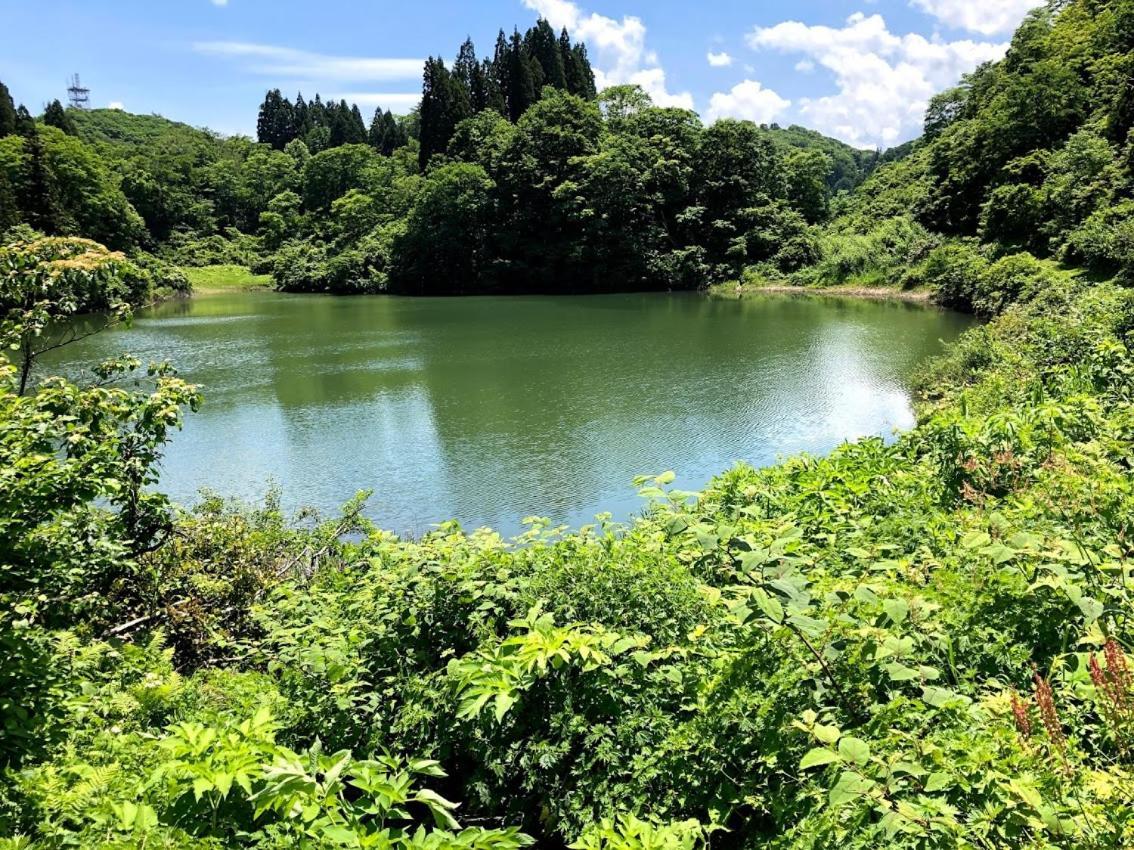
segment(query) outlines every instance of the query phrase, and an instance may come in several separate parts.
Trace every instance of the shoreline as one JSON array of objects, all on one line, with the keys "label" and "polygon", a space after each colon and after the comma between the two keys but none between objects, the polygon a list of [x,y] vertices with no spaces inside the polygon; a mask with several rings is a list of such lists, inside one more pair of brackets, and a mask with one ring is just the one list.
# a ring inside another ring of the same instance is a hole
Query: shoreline
[{"label": "shoreline", "polygon": [[853,285],[847,285],[828,287],[809,287],[784,284],[772,284],[752,286],[746,286],[742,284],[721,284],[708,288],[707,293],[715,297],[729,297],[742,298],[748,296],[765,294],[776,295],[839,297],[869,300],[886,300],[919,304],[927,306],[937,306],[928,290],[902,290],[894,288]]}]

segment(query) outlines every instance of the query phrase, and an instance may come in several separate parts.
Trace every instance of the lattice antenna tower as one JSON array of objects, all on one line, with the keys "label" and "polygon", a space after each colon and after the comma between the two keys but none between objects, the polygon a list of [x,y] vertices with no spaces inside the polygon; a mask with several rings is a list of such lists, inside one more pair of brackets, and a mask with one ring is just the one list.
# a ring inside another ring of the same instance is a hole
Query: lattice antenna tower
[{"label": "lattice antenna tower", "polygon": [[78,73],[72,75],[68,89],[69,102],[72,107],[78,109],[86,109],[89,107],[90,89],[82,86]]}]

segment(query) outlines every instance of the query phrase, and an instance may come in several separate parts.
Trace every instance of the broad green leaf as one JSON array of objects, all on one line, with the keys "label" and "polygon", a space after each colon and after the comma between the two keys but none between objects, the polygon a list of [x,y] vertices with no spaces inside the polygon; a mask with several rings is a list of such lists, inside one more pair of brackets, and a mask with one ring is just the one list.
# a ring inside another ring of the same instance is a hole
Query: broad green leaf
[{"label": "broad green leaf", "polygon": [[883,609],[887,616],[893,624],[898,625],[905,621],[909,613],[909,605],[907,601],[903,599],[891,599],[883,602]]},{"label": "broad green leaf", "polygon": [[870,755],[870,747],[866,742],[858,738],[851,736],[846,736],[841,738],[838,744],[838,749],[839,755],[845,760],[860,765],[864,765],[869,761]]},{"label": "broad green leaf", "polygon": [[834,786],[830,789],[828,798],[831,806],[837,807],[860,798],[870,792],[875,785],[873,781],[852,771],[843,771]]},{"label": "broad green leaf", "polygon": [[897,681],[908,681],[919,678],[918,671],[899,662],[890,662],[883,666],[885,670],[892,680]]},{"label": "broad green leaf", "polygon": [[834,751],[824,747],[816,747],[807,752],[801,760],[799,766],[800,770],[806,770],[813,767],[825,765],[839,760],[839,755]]},{"label": "broad green leaf", "polygon": [[823,743],[832,745],[838,740],[841,735],[841,731],[835,726],[819,724],[814,725],[812,732],[817,739]]},{"label": "broad green leaf", "polygon": [[942,772],[935,772],[930,774],[926,781],[924,790],[929,793],[939,791],[951,786],[953,782],[949,774]]}]

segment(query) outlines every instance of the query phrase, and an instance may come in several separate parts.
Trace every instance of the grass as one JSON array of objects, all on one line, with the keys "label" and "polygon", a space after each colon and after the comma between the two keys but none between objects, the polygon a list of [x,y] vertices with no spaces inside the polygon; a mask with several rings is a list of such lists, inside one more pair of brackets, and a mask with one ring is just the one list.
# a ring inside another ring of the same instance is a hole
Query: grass
[{"label": "grass", "polygon": [[234,264],[220,264],[204,267],[183,267],[182,270],[188,278],[195,293],[221,291],[247,291],[271,288],[271,275],[255,275],[246,267]]},{"label": "grass", "polygon": [[741,284],[735,281],[709,286],[709,294],[718,297],[738,297],[748,295],[772,294],[836,296],[840,297],[903,301],[924,303],[932,300],[932,295],[927,289],[921,288],[904,290],[898,287],[850,283],[827,286],[803,285],[795,285],[785,282],[761,281]]}]

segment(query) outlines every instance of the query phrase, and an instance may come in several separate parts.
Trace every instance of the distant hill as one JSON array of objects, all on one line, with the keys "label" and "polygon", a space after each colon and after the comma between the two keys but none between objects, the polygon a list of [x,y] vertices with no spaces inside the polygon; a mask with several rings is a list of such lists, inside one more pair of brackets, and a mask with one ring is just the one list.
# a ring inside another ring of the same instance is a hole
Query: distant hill
[{"label": "distant hill", "polygon": [[859,149],[810,129],[797,125],[792,125],[786,128],[773,124],[765,126],[775,144],[783,148],[818,150],[826,154],[832,162],[832,170],[828,178],[828,186],[833,192],[851,191],[864,182],[885,156],[878,151]]}]

